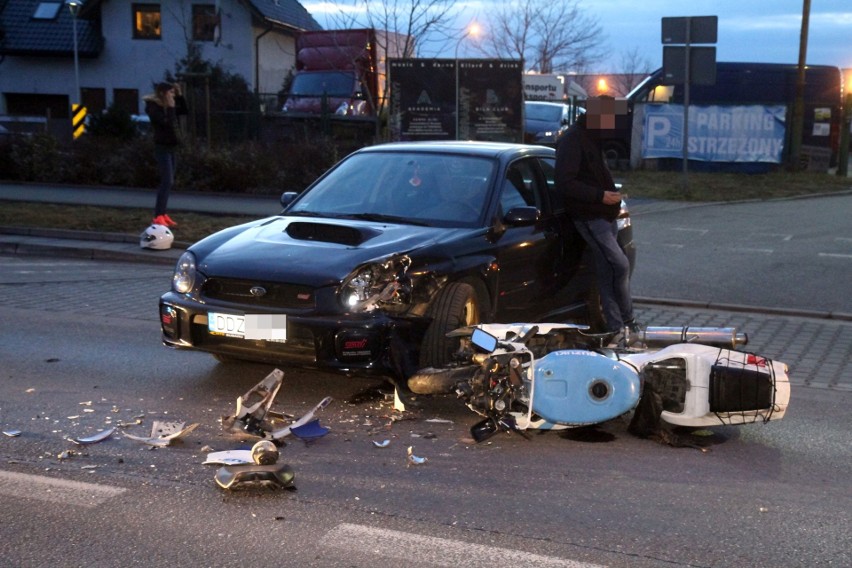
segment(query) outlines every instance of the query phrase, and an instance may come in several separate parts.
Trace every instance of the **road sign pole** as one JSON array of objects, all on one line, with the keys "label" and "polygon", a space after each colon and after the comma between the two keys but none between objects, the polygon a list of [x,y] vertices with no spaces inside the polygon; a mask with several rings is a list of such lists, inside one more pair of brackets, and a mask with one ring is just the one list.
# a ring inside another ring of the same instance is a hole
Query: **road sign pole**
[{"label": "road sign pole", "polygon": [[686,17],[685,33],[684,66],[685,73],[684,88],[683,121],[683,132],[682,149],[683,155],[682,174],[682,189],[684,193],[688,193],[688,150],[689,128],[689,103],[691,76],[690,67],[690,18]]}]

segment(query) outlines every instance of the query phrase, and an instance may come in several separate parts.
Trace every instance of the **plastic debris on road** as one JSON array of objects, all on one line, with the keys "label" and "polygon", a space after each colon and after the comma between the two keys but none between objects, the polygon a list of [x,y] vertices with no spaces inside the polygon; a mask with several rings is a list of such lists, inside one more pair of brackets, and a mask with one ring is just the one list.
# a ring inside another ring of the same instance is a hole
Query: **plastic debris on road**
[{"label": "plastic debris on road", "polygon": [[[279,422],[283,421],[287,415],[271,410],[275,397],[279,391],[283,380],[283,371],[276,369],[243,395],[237,398],[236,411],[232,416],[222,417],[222,424],[224,429],[235,435],[280,441],[297,429],[313,421],[315,413],[327,407],[333,399],[329,396],[323,399],[307,413],[291,423],[280,427]],[[328,428],[322,427],[317,424],[309,429],[302,430],[302,439],[315,438],[328,432]]]},{"label": "plastic debris on road", "polygon": [[269,440],[260,440],[248,452],[252,461],[247,464],[227,465],[217,470],[214,479],[218,486],[224,489],[257,486],[289,489],[293,489],[294,473],[291,467],[285,464],[278,464],[279,454],[277,446]]},{"label": "plastic debris on road", "polygon": [[135,436],[124,432],[124,436],[130,439],[144,443],[151,446],[160,447],[169,446],[174,441],[187,435],[198,427],[200,423],[194,423],[185,427],[185,423],[179,422],[168,422],[154,421],[152,428],[152,432],[150,437]]},{"label": "plastic debris on road", "polygon": [[407,465],[420,465],[425,464],[429,459],[425,457],[419,457],[413,454],[413,446],[409,446],[407,449]]},{"label": "plastic debris on road", "polygon": [[115,430],[114,427],[102,431],[94,435],[88,437],[74,438],[68,438],[68,440],[78,445],[88,445],[97,443],[107,439],[112,435]]}]

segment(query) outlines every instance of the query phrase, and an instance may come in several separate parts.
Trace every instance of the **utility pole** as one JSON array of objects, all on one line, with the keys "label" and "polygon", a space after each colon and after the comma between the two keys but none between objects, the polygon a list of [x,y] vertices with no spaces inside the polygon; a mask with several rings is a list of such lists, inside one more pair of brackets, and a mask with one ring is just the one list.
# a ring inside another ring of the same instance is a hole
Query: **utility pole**
[{"label": "utility pole", "polygon": [[69,0],[67,3],[69,10],[72,16],[73,30],[73,44],[74,66],[75,71],[76,101],[78,104],[82,104],[82,99],[80,87],[79,70],[78,40],[77,25],[78,14],[81,7],[81,2],[77,0]]},{"label": "utility pole", "polygon": [[803,134],[804,106],[805,71],[809,24],[810,0],[803,0],[803,9],[800,39],[798,66],[798,71],[793,109],[790,142],[790,152],[788,158],[788,170],[794,172],[800,169],[801,142]]}]

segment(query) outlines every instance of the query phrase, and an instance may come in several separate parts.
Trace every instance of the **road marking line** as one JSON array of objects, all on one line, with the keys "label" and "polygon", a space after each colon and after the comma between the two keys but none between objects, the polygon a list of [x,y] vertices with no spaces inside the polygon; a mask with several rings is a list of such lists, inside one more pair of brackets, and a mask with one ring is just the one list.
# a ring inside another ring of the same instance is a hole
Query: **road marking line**
[{"label": "road marking line", "polygon": [[419,564],[426,563],[442,566],[456,567],[473,565],[534,566],[538,568],[556,567],[563,568],[604,568],[599,565],[547,556],[510,549],[485,546],[461,541],[351,524],[340,524],[327,533],[322,541],[322,545],[349,551],[360,551],[382,557],[415,561]]},{"label": "road marking line", "polygon": [[0,470],[0,494],[15,497],[38,500],[61,504],[65,504],[89,508],[93,508],[127,490],[123,488],[33,475],[4,471]]},{"label": "road marking line", "polygon": [[840,237],[835,237],[834,241],[845,242],[852,242],[852,238]]},{"label": "road marking line", "polygon": [[702,236],[707,234],[710,231],[707,229],[697,229],[693,228],[677,227],[673,227],[672,230],[678,231],[682,231],[695,232],[700,233]]},{"label": "road marking line", "polygon": [[821,252],[817,254],[819,257],[840,258],[852,259],[852,254],[830,253],[825,253]]},{"label": "road marking line", "polygon": [[730,250],[733,252],[758,253],[765,254],[772,254],[775,250],[771,249],[747,248],[731,248]]},{"label": "road marking line", "polygon": [[778,237],[785,241],[791,241],[794,235],[790,234],[772,233],[765,233],[757,232],[750,235],[752,238],[757,237]]}]

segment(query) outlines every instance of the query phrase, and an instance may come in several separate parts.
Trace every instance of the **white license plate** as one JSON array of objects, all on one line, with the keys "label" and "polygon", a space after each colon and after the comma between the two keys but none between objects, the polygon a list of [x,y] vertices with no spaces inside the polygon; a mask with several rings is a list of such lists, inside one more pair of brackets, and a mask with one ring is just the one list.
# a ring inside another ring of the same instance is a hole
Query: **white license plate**
[{"label": "white license plate", "polygon": [[208,315],[208,330],[210,334],[253,340],[262,340],[278,342],[286,342],[287,336],[286,315],[280,314],[231,314],[211,312]]}]

